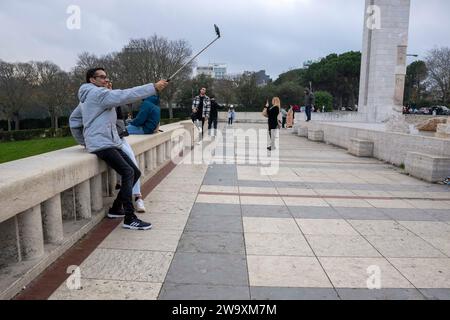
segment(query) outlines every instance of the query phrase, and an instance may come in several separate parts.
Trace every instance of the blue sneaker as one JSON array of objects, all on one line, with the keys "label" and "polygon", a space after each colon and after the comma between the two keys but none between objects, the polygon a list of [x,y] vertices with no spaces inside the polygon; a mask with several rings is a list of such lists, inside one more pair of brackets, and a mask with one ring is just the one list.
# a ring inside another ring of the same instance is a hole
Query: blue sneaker
[{"label": "blue sneaker", "polygon": [[152,224],[150,223],[145,222],[139,219],[134,215],[132,217],[128,219],[127,216],[124,220],[122,227],[126,229],[137,230],[148,230],[152,228]]}]

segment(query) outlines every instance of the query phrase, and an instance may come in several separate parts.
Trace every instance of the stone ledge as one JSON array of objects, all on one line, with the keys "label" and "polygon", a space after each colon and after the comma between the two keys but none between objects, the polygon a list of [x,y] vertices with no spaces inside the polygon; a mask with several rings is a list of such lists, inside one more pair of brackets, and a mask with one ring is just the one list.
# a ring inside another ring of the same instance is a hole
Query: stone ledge
[{"label": "stone ledge", "polygon": [[437,182],[445,180],[450,174],[450,157],[445,157],[437,156],[415,152],[408,152],[405,162],[405,169],[410,175],[424,180],[430,182]]},{"label": "stone ledge", "polygon": [[350,141],[350,145],[348,149],[349,153],[358,157],[373,157],[373,152],[374,144],[372,141],[355,138],[351,138]]},{"label": "stone ledge", "polygon": [[307,133],[308,137],[309,140],[319,142],[323,142],[324,140],[324,134],[323,130],[313,129],[307,129]]},{"label": "stone ledge", "polygon": [[297,135],[300,137],[308,137],[308,127],[305,127],[299,126],[297,130]]}]

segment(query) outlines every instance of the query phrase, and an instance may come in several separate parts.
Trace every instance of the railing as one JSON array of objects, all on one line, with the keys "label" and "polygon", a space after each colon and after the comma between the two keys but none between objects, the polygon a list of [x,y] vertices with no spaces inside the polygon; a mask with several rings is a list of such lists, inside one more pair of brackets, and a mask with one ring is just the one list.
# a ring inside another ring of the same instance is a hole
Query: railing
[{"label": "railing", "polygon": [[[10,299],[105,217],[105,210],[112,200],[117,179],[115,171],[108,167],[94,155],[87,153],[80,145],[0,165],[0,299]],[[145,182],[187,148],[193,147],[194,128],[191,121],[184,121],[160,127],[165,132],[154,135],[132,136],[126,138],[134,150],[141,174],[141,183]]]}]

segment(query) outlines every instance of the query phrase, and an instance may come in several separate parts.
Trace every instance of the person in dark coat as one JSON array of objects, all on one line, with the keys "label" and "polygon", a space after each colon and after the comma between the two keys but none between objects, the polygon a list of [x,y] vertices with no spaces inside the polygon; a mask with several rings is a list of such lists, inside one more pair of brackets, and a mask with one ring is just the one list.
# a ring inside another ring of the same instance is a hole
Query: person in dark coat
[{"label": "person in dark coat", "polygon": [[[218,114],[218,110],[220,107],[216,101],[214,96],[210,96],[210,112],[208,120],[208,125],[209,135],[212,136],[216,136],[217,128]],[[210,130],[213,129],[212,131]]]}]

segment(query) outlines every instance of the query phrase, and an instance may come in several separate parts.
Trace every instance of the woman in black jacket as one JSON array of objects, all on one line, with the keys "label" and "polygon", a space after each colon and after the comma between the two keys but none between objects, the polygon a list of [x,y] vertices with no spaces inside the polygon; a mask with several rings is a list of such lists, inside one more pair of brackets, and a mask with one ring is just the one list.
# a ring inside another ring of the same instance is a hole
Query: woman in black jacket
[{"label": "woman in black jacket", "polygon": [[277,96],[272,99],[272,105],[269,109],[268,102],[265,107],[267,109],[268,121],[268,125],[269,135],[271,139],[271,144],[267,149],[270,151],[276,148],[275,145],[275,139],[277,132],[271,130],[278,130],[280,126],[280,124],[278,118],[280,112],[280,108],[281,104],[280,100]]}]

